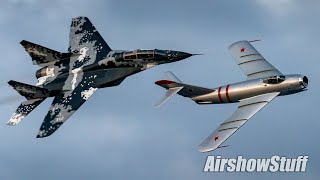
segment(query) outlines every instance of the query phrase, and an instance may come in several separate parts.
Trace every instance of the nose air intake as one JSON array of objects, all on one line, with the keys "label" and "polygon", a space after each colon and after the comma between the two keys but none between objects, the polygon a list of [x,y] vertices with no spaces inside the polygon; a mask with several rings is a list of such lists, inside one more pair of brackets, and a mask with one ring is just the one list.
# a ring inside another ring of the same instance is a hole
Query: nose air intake
[{"label": "nose air intake", "polygon": [[308,84],[308,79],[305,75],[303,78],[303,82],[306,84]]},{"label": "nose air intake", "polygon": [[306,76],[302,76],[304,77],[300,77],[299,82],[300,86],[304,89],[308,87],[309,80],[308,79]]},{"label": "nose air intake", "polygon": [[308,79],[305,75],[302,80],[303,80],[303,84],[306,88],[308,85],[309,80]]}]

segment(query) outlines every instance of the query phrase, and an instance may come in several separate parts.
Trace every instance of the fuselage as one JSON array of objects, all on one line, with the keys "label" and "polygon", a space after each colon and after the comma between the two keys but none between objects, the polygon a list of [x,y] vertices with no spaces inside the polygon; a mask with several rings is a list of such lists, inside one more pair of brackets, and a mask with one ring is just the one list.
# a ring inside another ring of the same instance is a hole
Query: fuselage
[{"label": "fuselage", "polygon": [[179,51],[167,50],[161,50],[157,49],[147,50],[137,49],[139,50],[127,51],[117,50],[109,52],[106,58],[101,60],[96,64],[105,68],[128,67],[139,66],[142,68],[147,68],[152,67],[156,65],[178,61],[189,57],[193,55],[191,54]]},{"label": "fuselage", "polygon": [[126,77],[158,65],[183,60],[193,55],[191,54],[179,51],[154,49],[152,50],[142,50],[140,49],[131,51],[117,50],[113,50],[108,53],[106,57],[95,57],[96,61],[85,63],[81,66],[77,67],[77,61],[82,63],[91,58],[86,58],[88,55],[88,49],[84,48],[80,50],[79,55],[70,58],[70,60],[66,60],[58,61],[57,63],[46,66],[36,72],[36,76],[38,79],[38,86],[52,90],[68,90],[68,88],[64,87],[66,81],[71,78],[76,79],[75,76],[79,72],[88,73],[98,78],[92,86],[99,88],[109,87],[119,85]]},{"label": "fuselage", "polygon": [[244,99],[263,94],[275,92],[280,92],[279,96],[288,95],[300,92],[306,90],[308,83],[308,78],[305,76],[297,74],[290,74],[292,75],[281,76],[277,76],[266,78],[262,78],[250,80],[245,81],[218,87],[213,89],[216,90],[211,93],[198,96],[191,98],[199,104],[211,104],[232,103],[238,102],[243,99]]}]

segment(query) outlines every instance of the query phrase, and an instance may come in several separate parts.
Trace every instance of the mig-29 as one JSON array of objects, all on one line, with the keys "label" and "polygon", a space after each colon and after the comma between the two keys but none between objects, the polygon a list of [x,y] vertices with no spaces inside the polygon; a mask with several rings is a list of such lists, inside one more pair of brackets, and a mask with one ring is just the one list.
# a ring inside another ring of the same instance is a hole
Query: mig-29
[{"label": "mig-29", "polygon": [[49,97],[54,97],[52,104],[40,128],[37,138],[49,136],[57,130],[94,92],[100,88],[110,87],[119,85],[126,77],[158,65],[183,60],[193,55],[191,54],[179,51],[154,49],[148,50],[136,50],[132,51],[116,50],[111,49],[87,17],[77,17],[72,19],[71,27],[69,37],[69,45],[68,52],[64,53],[59,52],[24,40],[20,43],[31,57],[33,64],[42,67],[36,73],[38,82],[35,86],[17,82],[12,80],[8,82],[16,91],[26,98],[17,109],[8,122],[8,125],[16,125],[42,102]]}]

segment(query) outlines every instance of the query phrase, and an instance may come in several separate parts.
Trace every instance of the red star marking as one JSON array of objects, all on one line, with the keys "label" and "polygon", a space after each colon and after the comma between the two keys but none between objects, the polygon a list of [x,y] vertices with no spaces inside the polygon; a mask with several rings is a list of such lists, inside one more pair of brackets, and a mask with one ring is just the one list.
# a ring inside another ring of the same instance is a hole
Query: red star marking
[{"label": "red star marking", "polygon": [[245,48],[241,48],[240,51],[241,53],[245,52]]},{"label": "red star marking", "polygon": [[219,136],[215,136],[214,139],[214,141],[217,141],[219,138]]}]

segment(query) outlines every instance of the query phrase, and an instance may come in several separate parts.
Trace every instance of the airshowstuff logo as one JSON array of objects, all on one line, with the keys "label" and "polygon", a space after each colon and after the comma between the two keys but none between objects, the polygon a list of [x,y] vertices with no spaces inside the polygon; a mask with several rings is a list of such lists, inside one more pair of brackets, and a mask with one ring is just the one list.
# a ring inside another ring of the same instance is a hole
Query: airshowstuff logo
[{"label": "airshowstuff logo", "polygon": [[238,156],[237,158],[221,158],[221,156],[208,156],[203,170],[205,172],[225,172],[223,171],[232,172],[306,172],[307,164],[309,156],[299,156],[296,158],[290,158],[277,156],[273,156],[270,158],[253,158],[247,159],[242,156]]}]

